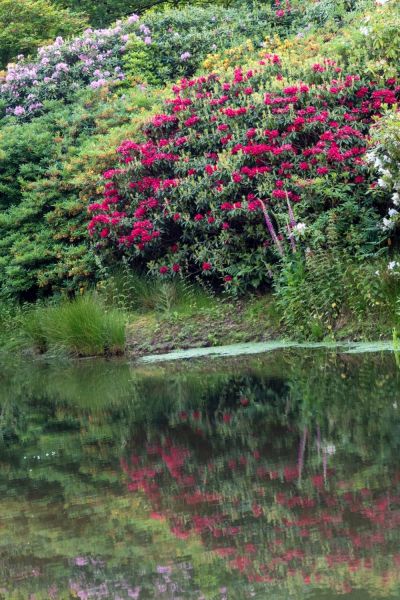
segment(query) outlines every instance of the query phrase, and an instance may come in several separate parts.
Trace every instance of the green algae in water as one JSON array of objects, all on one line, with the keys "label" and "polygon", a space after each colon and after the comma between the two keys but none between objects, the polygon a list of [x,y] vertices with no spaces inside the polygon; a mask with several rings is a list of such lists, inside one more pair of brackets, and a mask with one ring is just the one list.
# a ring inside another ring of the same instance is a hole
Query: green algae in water
[{"label": "green algae in water", "polygon": [[300,348],[309,349],[328,349],[348,353],[359,353],[390,351],[394,350],[393,343],[388,341],[376,342],[332,342],[302,343],[286,341],[272,341],[268,342],[250,343],[235,344],[215,347],[195,348],[175,351],[165,354],[145,356],[137,359],[139,363],[153,363],[157,362],[219,356],[224,357],[230,357],[264,353],[282,349]]}]

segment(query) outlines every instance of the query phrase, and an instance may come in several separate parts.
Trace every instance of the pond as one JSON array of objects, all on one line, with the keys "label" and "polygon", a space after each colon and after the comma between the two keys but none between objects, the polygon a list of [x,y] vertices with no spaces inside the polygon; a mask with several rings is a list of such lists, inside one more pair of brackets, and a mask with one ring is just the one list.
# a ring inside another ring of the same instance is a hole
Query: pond
[{"label": "pond", "polygon": [[349,353],[328,348],[310,349],[297,347],[248,356],[131,365],[116,361],[2,364],[0,379],[0,598],[29,600],[56,599],[216,599],[332,600],[340,598],[355,600],[400,598],[400,373],[392,352]]}]

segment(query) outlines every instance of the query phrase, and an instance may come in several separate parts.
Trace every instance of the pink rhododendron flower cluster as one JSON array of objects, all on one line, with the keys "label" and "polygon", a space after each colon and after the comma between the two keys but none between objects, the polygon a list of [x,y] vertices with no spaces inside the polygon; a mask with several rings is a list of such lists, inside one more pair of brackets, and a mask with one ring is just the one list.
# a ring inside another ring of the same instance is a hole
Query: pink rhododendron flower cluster
[{"label": "pink rhododendron flower cluster", "polygon": [[[302,236],[323,214],[329,215],[343,227],[343,244],[349,230],[368,218],[377,221],[378,215],[368,191],[374,178],[365,160],[369,127],[384,105],[394,105],[400,99],[400,88],[394,80],[378,82],[363,80],[360,75],[343,75],[332,60],[311,69],[309,81],[287,85],[284,70],[278,55],[266,55],[256,70],[246,72],[237,68],[231,81],[222,81],[215,75],[182,81],[173,87],[174,97],[166,101],[164,113],[155,116],[144,128],[145,143],[125,141],[118,150],[120,165],[115,171],[106,173],[106,194],[103,204],[89,207],[92,217],[88,229],[99,251],[114,259],[124,255],[137,264],[164,275],[174,273],[173,264],[185,265],[184,274],[210,277],[224,285],[260,286],[269,279],[280,256],[296,250],[299,241],[297,223],[302,222]],[[178,256],[170,252],[171,244],[179,244]],[[334,201],[326,191],[330,186],[335,189]],[[345,210],[345,220],[340,224]]]}]

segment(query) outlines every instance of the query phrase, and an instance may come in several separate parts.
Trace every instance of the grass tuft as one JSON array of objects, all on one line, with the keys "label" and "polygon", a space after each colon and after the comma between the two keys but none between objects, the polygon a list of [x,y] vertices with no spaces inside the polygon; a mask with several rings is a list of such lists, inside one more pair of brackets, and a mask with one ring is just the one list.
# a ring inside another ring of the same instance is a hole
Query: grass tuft
[{"label": "grass tuft", "polygon": [[42,353],[52,350],[60,350],[65,351],[69,354],[79,356],[117,355],[124,353],[126,317],[120,310],[108,309],[97,295],[93,293],[88,293],[80,297],[52,306],[37,306],[33,309],[26,312],[22,321],[22,328],[26,339],[38,352]]}]

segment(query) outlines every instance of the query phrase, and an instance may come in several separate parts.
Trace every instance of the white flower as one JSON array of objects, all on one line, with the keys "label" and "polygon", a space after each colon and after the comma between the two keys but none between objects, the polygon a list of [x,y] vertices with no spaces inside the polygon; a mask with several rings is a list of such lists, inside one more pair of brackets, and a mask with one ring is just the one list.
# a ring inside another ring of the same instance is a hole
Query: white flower
[{"label": "white flower", "polygon": [[328,455],[332,455],[336,453],[336,448],[334,444],[328,443],[324,448],[326,452]]},{"label": "white flower", "polygon": [[374,162],[376,157],[373,151],[369,151],[365,156],[365,160],[369,163],[370,163]]},{"label": "white flower", "polygon": [[400,266],[400,263],[396,261],[390,261],[388,265],[388,269],[389,271],[393,271],[398,267]]},{"label": "white flower", "polygon": [[398,192],[397,192],[392,195],[392,201],[395,206],[398,206],[400,203],[400,196]]},{"label": "white flower", "polygon": [[376,4],[381,5],[383,5],[389,1],[387,0],[376,0]]},{"label": "white flower", "polygon": [[379,188],[380,187],[385,188],[387,187],[387,183],[384,179],[380,178],[379,178],[377,183],[378,183]]},{"label": "white flower", "polygon": [[375,274],[376,276],[380,276],[380,271],[378,270],[374,272],[376,273]]},{"label": "white flower", "polygon": [[360,33],[366,36],[368,36],[370,32],[370,29],[367,27],[360,27]]},{"label": "white flower", "polygon": [[385,231],[393,228],[394,227],[394,223],[392,220],[385,217],[384,217],[382,221],[382,229]]},{"label": "white flower", "polygon": [[398,211],[396,209],[392,208],[390,209],[389,209],[388,213],[390,217],[393,217],[397,215],[398,213]]},{"label": "white flower", "polygon": [[299,223],[298,223],[293,227],[293,231],[300,235],[301,235],[305,232],[306,228],[306,224],[301,222]]}]

